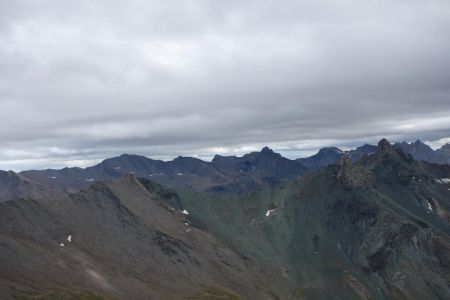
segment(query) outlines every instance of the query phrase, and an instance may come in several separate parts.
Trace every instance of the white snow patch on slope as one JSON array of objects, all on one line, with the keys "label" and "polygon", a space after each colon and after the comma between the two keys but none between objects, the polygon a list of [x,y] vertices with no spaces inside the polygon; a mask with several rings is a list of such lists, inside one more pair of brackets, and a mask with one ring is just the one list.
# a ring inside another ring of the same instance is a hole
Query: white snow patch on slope
[{"label": "white snow patch on slope", "polygon": [[269,217],[271,213],[272,212],[276,210],[277,209],[270,209],[272,210],[268,210],[266,213],[266,217]]},{"label": "white snow patch on slope", "polygon": [[445,184],[450,183],[450,178],[442,178],[440,179],[435,179],[436,182],[441,184]]},{"label": "white snow patch on slope", "polygon": [[180,211],[182,214],[189,215],[189,212],[186,210]]},{"label": "white snow patch on slope", "polygon": [[70,242],[72,241],[72,237],[70,234],[67,238],[67,241]]},{"label": "white snow patch on slope", "polygon": [[430,211],[434,210],[432,208],[432,206],[430,202],[430,201],[427,200],[427,206]]},{"label": "white snow patch on slope", "polygon": [[162,176],[165,174],[162,172],[158,173],[155,173],[147,175],[151,177],[154,176]]}]

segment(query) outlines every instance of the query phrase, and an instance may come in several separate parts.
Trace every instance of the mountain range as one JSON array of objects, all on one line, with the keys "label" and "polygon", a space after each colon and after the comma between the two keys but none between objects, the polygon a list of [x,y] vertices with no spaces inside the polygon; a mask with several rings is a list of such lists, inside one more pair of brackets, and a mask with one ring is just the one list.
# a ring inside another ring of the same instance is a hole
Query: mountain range
[{"label": "mountain range", "polygon": [[[353,162],[357,161],[366,155],[374,154],[378,146],[366,144],[353,150],[344,151],[335,147],[328,147],[320,149],[318,153],[310,157],[296,159],[303,165],[310,169],[317,169],[336,162],[344,155],[349,156]],[[393,147],[400,149],[405,153],[411,155],[414,159],[424,161],[441,164],[450,164],[450,144],[443,145],[440,149],[434,150],[431,147],[419,140],[414,141],[416,142],[406,143],[408,142],[395,143]]]},{"label": "mountain range", "polygon": [[[126,154],[120,156],[107,159],[96,165],[86,168],[70,168],[22,171],[18,174],[35,181],[47,185],[66,189],[68,191],[75,191],[89,186],[94,180],[118,178],[127,173],[132,173],[141,178],[147,178],[172,188],[191,189],[199,191],[232,192],[244,192],[260,190],[266,187],[275,185],[337,162],[344,156],[349,156],[352,162],[357,162],[365,156],[375,153],[377,146],[366,144],[353,150],[344,151],[335,147],[328,147],[320,149],[317,154],[309,157],[292,160],[283,157],[266,146],[259,152],[253,152],[240,157],[215,155],[211,162],[201,160],[196,158],[180,156],[171,161],[154,160],[143,156]],[[417,139],[417,142],[409,143],[403,142],[392,145],[415,158],[413,159],[445,164],[450,162],[450,145],[447,144],[435,151]]]},{"label": "mountain range", "polygon": [[326,147],[312,157],[295,160],[287,159],[267,148],[240,157],[216,155],[210,163],[185,156],[166,162],[135,155],[122,155],[85,169],[78,168],[0,173],[0,299],[450,299],[450,167],[445,161],[448,145],[431,152],[421,142],[392,144],[383,139],[375,146],[367,145],[348,151]]},{"label": "mountain range", "polygon": [[83,169],[79,168],[72,168],[23,171],[20,175],[46,185],[63,188],[72,191],[90,186],[94,180],[120,178],[123,174],[132,173],[138,177],[147,178],[172,188],[191,189],[201,191],[231,191],[235,192],[259,190],[265,187],[284,181],[289,180],[306,173],[308,169],[299,162],[285,158],[267,147],[258,152],[252,152],[241,157],[216,155],[210,163],[196,158],[180,156],[171,161],[154,160],[143,156],[125,154],[118,157],[107,159],[97,165]]}]

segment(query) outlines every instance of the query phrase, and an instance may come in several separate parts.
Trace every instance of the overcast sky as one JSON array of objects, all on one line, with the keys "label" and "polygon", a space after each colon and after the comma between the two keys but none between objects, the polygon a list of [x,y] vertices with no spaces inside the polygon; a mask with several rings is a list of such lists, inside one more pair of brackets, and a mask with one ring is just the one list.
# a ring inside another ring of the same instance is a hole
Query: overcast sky
[{"label": "overcast sky", "polygon": [[187,155],[208,159],[213,154],[240,154],[267,145],[291,158],[312,154],[319,147],[330,145],[352,147],[366,142],[375,143],[383,136],[393,141],[422,139],[437,147],[450,140],[450,0],[324,0],[306,1],[252,0],[240,1],[198,0],[122,1],[0,0],[0,169],[23,169],[89,165],[109,156],[127,152],[165,159]]}]

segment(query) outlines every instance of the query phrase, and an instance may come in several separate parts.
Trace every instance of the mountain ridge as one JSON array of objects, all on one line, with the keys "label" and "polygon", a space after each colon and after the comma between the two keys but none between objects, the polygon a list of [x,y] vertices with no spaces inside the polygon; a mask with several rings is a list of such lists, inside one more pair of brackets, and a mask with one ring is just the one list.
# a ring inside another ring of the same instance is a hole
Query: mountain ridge
[{"label": "mountain ridge", "polygon": [[[227,192],[231,190],[245,192],[251,190],[256,190],[285,181],[337,162],[344,155],[349,157],[354,164],[365,156],[374,154],[378,146],[366,144],[351,150],[343,151],[336,147],[327,147],[320,149],[318,153],[309,157],[292,160],[284,157],[266,146],[258,152],[251,152],[240,157],[215,155],[211,162],[201,160],[197,158],[180,156],[170,161],[155,160],[144,156],[132,154],[123,154],[119,156],[106,159],[96,165],[85,168],[71,168],[23,171],[17,174],[46,185],[62,187],[70,191],[74,191],[86,187],[95,180],[119,178],[125,173],[132,172],[140,177],[149,178],[162,184],[177,188],[200,190],[211,190]],[[418,139],[412,143],[396,143],[392,145],[417,159],[437,163],[450,163],[450,153],[448,144],[435,151]]]},{"label": "mountain ridge", "polygon": [[275,177],[281,180],[286,180],[303,174],[308,171],[304,166],[294,160],[287,159],[265,146],[260,152],[254,152],[238,157],[216,156],[211,163],[197,158],[179,156],[171,161],[154,160],[140,155],[123,154],[117,157],[109,158],[96,165],[82,169],[78,168],[73,168],[38,170],[23,171],[19,173],[23,176],[48,185],[63,187],[70,190],[74,190],[86,187],[93,181],[97,179],[107,179],[120,178],[123,174],[131,172],[140,177],[150,178],[158,182],[172,187],[202,190],[224,187],[228,185],[239,185],[242,178],[246,178],[246,184],[254,189],[258,189],[271,184],[270,180]]}]

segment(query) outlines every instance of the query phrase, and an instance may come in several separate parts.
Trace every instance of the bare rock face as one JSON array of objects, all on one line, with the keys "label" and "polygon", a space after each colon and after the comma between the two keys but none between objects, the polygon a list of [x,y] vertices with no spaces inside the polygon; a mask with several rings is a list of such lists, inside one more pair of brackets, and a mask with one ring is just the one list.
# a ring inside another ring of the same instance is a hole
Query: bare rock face
[{"label": "bare rock face", "polygon": [[380,140],[378,144],[378,150],[383,153],[391,151],[392,147],[392,146],[387,139],[384,139],[384,138]]},{"label": "bare rock face", "polygon": [[341,167],[346,168],[350,167],[351,165],[351,160],[349,156],[343,155],[340,159],[339,164]]},{"label": "bare rock face", "polygon": [[362,167],[358,165],[353,165],[349,156],[342,156],[340,160],[339,164],[333,167],[335,173],[335,177],[339,184],[346,188],[350,190],[356,188],[370,188],[373,183],[373,178],[372,174]]}]

